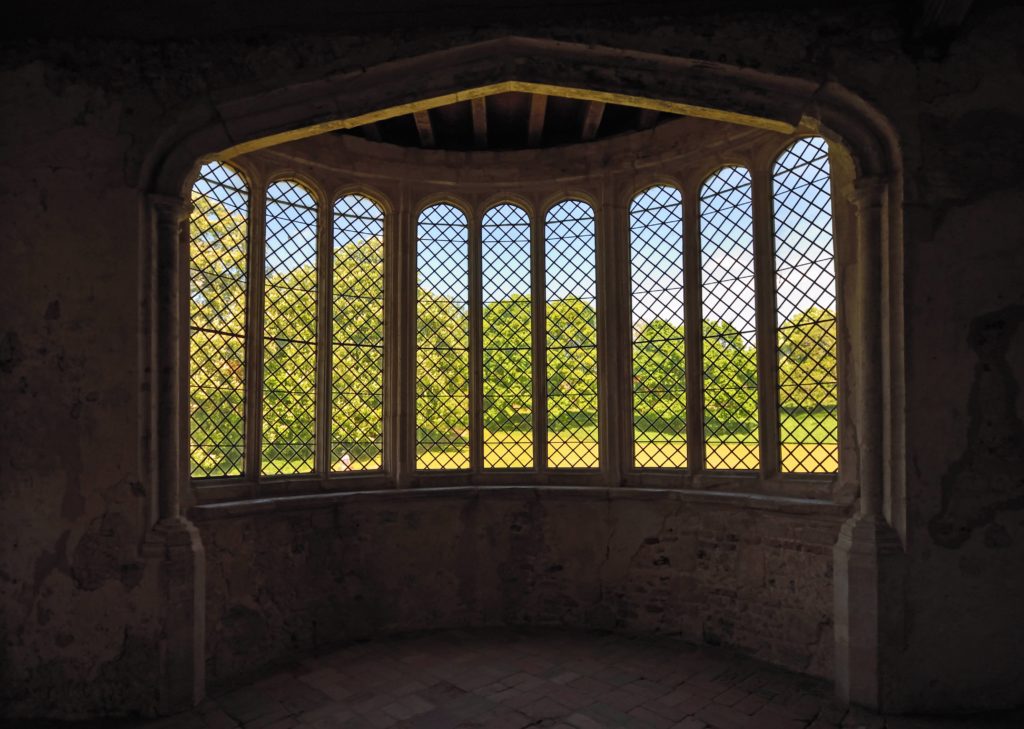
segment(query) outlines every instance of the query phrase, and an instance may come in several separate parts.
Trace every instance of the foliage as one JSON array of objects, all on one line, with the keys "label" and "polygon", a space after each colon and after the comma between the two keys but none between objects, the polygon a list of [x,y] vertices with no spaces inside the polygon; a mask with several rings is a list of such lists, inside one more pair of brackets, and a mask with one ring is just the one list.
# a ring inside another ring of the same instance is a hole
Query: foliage
[{"label": "foliage", "polygon": [[[191,406],[193,474],[215,476],[241,473],[244,429],[245,364],[244,341],[247,286],[245,221],[203,195],[195,195],[192,223],[191,356]],[[383,382],[383,308],[376,303],[383,269],[377,240],[348,243],[335,252],[332,313],[332,462],[349,455],[367,464],[379,465]],[[273,461],[287,473],[289,463],[312,462],[314,442],[317,272],[311,264],[287,270],[271,270],[264,284],[263,440],[273,446]],[[417,293],[417,340],[416,381],[418,441],[436,442],[439,448],[463,449],[469,438],[469,320],[464,307],[420,287]],[[483,307],[484,428],[490,432],[527,433],[533,428],[531,297],[518,294]],[[597,420],[597,320],[592,304],[573,297],[546,303],[548,429],[590,429]],[[702,325],[705,423],[709,439],[741,439],[757,431],[756,351],[730,323],[707,320]],[[779,331],[779,381],[783,410],[796,418],[819,411],[834,413],[836,402],[836,328],[834,312],[815,307],[793,315]],[[634,342],[634,427],[639,432],[685,435],[686,403],[684,328],[662,320],[644,323]]]},{"label": "foliage", "polygon": [[813,307],[797,313],[784,323],[779,332],[779,381],[783,409],[794,409],[835,408],[837,395],[836,322],[835,312],[817,307]]}]

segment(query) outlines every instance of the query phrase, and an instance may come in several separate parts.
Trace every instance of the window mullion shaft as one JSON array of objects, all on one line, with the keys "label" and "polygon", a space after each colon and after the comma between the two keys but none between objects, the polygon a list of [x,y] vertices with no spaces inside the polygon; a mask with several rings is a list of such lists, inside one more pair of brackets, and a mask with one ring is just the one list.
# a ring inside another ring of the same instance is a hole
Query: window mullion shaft
[{"label": "window mullion shaft", "polygon": [[333,354],[331,325],[333,278],[333,251],[332,220],[333,206],[329,200],[321,200],[318,205],[317,238],[318,255],[317,260],[317,311],[316,379],[314,401],[315,423],[315,441],[314,470],[321,475],[329,473],[332,467],[330,450],[332,410],[331,381]]},{"label": "window mullion shaft", "polygon": [[699,184],[695,182],[683,190],[683,227],[685,338],[686,398],[687,462],[690,473],[695,476],[701,474],[704,469],[702,330],[700,231]]},{"label": "window mullion shaft", "polygon": [[264,289],[265,275],[264,266],[267,186],[265,180],[254,181],[250,199],[250,212],[248,252],[249,289],[247,305],[248,325],[246,329],[246,347],[247,367],[246,376],[245,475],[253,485],[254,495],[258,494],[261,471],[262,435],[262,408],[264,353]]},{"label": "window mullion shaft", "polygon": [[403,347],[401,338],[407,315],[398,293],[416,289],[403,285],[406,268],[403,262],[408,258],[408,251],[405,245],[406,239],[401,229],[403,218],[389,210],[384,217],[384,238],[383,242],[384,258],[384,371],[383,390],[384,396],[382,434],[382,471],[397,481],[403,471],[401,444],[403,440],[400,420],[402,393],[400,387],[407,379],[401,372]]},{"label": "window mullion shaft", "polygon": [[395,477],[397,486],[404,487],[412,485],[416,462],[416,343],[417,297],[418,292],[416,267],[417,255],[416,229],[409,191],[403,187],[401,191],[397,219],[398,236],[396,250],[398,263],[396,267],[399,284],[391,295],[394,302],[393,310],[401,311],[390,334],[396,344],[394,358],[396,384],[392,396],[395,403],[394,421],[399,440],[394,446],[397,458]]},{"label": "window mullion shaft", "polygon": [[629,399],[623,397],[623,384],[629,381],[628,371],[624,370],[628,359],[619,355],[630,350],[628,337],[624,338],[624,321],[628,321],[629,313],[626,303],[629,297],[622,294],[624,286],[628,289],[629,260],[623,253],[623,242],[628,239],[627,223],[620,206],[608,203],[615,200],[614,189],[609,183],[603,186],[601,203],[596,212],[596,231],[598,244],[596,248],[598,317],[599,450],[601,470],[606,487],[622,485],[627,447],[631,440],[627,433]]},{"label": "window mullion shaft", "polygon": [[775,298],[774,237],[771,179],[769,170],[759,165],[752,170],[752,203],[754,238],[757,348],[759,445],[760,449],[760,476],[766,480],[778,474],[780,453],[779,444],[777,374],[777,340],[775,324],[776,303]]}]

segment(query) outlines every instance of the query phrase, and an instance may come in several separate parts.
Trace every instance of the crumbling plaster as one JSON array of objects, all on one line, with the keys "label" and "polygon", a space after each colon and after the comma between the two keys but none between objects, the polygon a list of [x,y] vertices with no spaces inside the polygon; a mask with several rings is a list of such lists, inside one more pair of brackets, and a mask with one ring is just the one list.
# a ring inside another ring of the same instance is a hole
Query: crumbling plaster
[{"label": "crumbling plaster", "polygon": [[[7,714],[68,717],[154,711],[162,626],[158,581],[139,554],[152,518],[153,479],[148,363],[152,312],[142,294],[150,251],[140,249],[144,160],[183,110],[406,56],[513,33],[704,59],[813,80],[835,79],[881,109],[897,132],[904,161],[905,332],[906,404],[906,487],[906,552],[900,596],[905,618],[900,645],[886,646],[897,707],[938,710],[1023,703],[1024,609],[1024,519],[1018,507],[1004,503],[959,545],[934,539],[932,525],[950,500],[985,501],[971,486],[997,480],[1010,490],[1024,488],[1018,460],[983,455],[993,445],[977,435],[986,415],[988,367],[997,364],[1020,419],[1024,332],[1010,321],[1024,300],[1021,210],[1022,35],[1024,10],[980,5],[948,48],[927,56],[908,51],[900,20],[878,6],[815,14],[706,14],[699,17],[546,25],[535,19],[474,29],[463,27],[290,36],[154,42],[99,40],[10,42],[0,53],[1,247],[7,278],[0,290],[0,491],[0,591],[3,643],[0,649],[0,703]],[[538,537],[523,573],[541,581],[593,611],[595,581],[576,584],[589,557],[552,561],[577,550],[571,543],[551,552],[550,525],[571,520],[564,504],[559,521],[528,514],[545,500],[532,497],[500,507],[460,498],[446,503],[443,514],[475,512],[472,534],[487,534],[487,519]],[[366,520],[336,506],[298,518],[260,516],[267,545],[276,531],[281,543],[332,555],[407,565],[408,552],[360,545],[357,534],[376,535],[392,505],[367,505]],[[243,571],[252,554],[228,558],[236,531],[254,517],[202,525],[214,566]],[[714,520],[744,524],[743,539],[762,539],[768,519],[735,505],[714,510]],[[214,677],[232,670],[223,652],[227,619],[210,615],[209,656]],[[622,522],[661,540],[664,510],[645,503],[639,515],[624,507]],[[994,364],[975,332],[1002,316],[1007,321],[1005,350]],[[588,530],[578,554],[596,554],[614,543],[631,555],[643,542]],[[605,566],[627,593],[663,573],[653,557],[636,576]],[[624,600],[608,610],[623,628],[654,629],[655,613],[630,615]],[[480,575],[450,582],[448,594],[480,594]],[[607,524],[609,505],[572,502],[571,508]],[[550,608],[523,600],[520,617],[543,621]],[[310,618],[300,618],[296,650],[309,645]],[[352,571],[361,580],[382,579],[368,560]],[[355,582],[337,594],[384,597]],[[395,612],[386,629],[421,628]],[[774,647],[762,654],[791,666],[797,662]],[[827,673],[827,657],[808,661],[807,671]],[[763,650],[740,636],[718,636],[752,650]],[[542,570],[555,563],[580,566],[548,575]],[[690,522],[688,504],[667,511]],[[221,605],[220,585],[211,588],[210,605]],[[977,478],[956,478],[971,463]],[[715,620],[709,601],[699,620]],[[716,608],[743,605],[725,596]],[[232,600],[259,600],[235,591]],[[644,90],[643,76],[627,80]]]}]

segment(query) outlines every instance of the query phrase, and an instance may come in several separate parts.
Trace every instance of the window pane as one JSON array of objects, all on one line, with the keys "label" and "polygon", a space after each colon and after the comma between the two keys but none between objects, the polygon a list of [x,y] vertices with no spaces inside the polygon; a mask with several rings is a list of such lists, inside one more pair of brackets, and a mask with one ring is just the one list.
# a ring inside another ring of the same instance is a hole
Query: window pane
[{"label": "window pane", "polygon": [[382,468],[383,434],[384,304],[384,213],[374,202],[360,195],[348,195],[335,202],[333,236],[332,409],[329,468],[332,472],[374,470]]},{"label": "window pane", "polygon": [[204,164],[193,188],[190,227],[190,472],[193,478],[241,475],[244,467],[245,349],[247,295],[248,191],[244,182],[230,167],[217,163]]},{"label": "window pane", "polygon": [[264,345],[262,453],[262,472],[270,476],[313,472],[315,464],[315,403],[317,311],[317,203],[306,189],[294,182],[282,181],[270,186],[267,196],[264,299]]},{"label": "window pane", "polygon": [[632,348],[632,389],[634,464],[637,468],[686,467],[686,395],[684,329],[682,200],[679,191],[671,187],[651,187],[635,197],[630,207],[632,310],[631,326]]},{"label": "window pane", "polygon": [[546,300],[546,348],[548,465],[552,468],[596,468],[599,464],[596,305],[596,253],[594,213],[589,205],[579,200],[567,200],[553,207],[548,214],[545,227]]},{"label": "window pane", "polygon": [[484,216],[482,226],[482,305],[483,463],[485,468],[529,468],[533,466],[531,262],[530,257],[531,230],[529,216],[523,209],[508,203],[490,209]]},{"label": "window pane", "polygon": [[833,473],[838,470],[838,450],[836,320],[835,274],[829,163],[827,142],[820,138],[799,139],[780,155],[773,169],[777,314],[780,447],[781,468],[784,472]]},{"label": "window pane", "polygon": [[743,168],[724,168],[706,182],[701,193],[701,219],[702,322],[705,461],[707,469],[743,470],[759,468],[758,437],[758,381],[756,364],[755,273],[753,249],[750,174]]},{"label": "window pane", "polygon": [[443,203],[424,209],[419,218],[417,236],[417,361],[416,390],[417,468],[427,470],[465,469],[469,467],[470,428],[469,423],[468,250],[468,228],[465,215],[452,205]]}]

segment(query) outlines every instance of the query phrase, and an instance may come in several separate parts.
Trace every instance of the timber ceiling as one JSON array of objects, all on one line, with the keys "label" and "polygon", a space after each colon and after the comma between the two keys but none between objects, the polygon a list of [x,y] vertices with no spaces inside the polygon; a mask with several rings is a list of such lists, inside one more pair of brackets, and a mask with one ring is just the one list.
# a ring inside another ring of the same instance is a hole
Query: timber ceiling
[{"label": "timber ceiling", "polygon": [[455,103],[394,117],[335,133],[360,137],[371,141],[427,149],[458,150],[508,150],[551,147],[597,140],[628,132],[649,129],[666,120],[678,117],[672,114],[623,105],[522,92],[507,92]]}]

